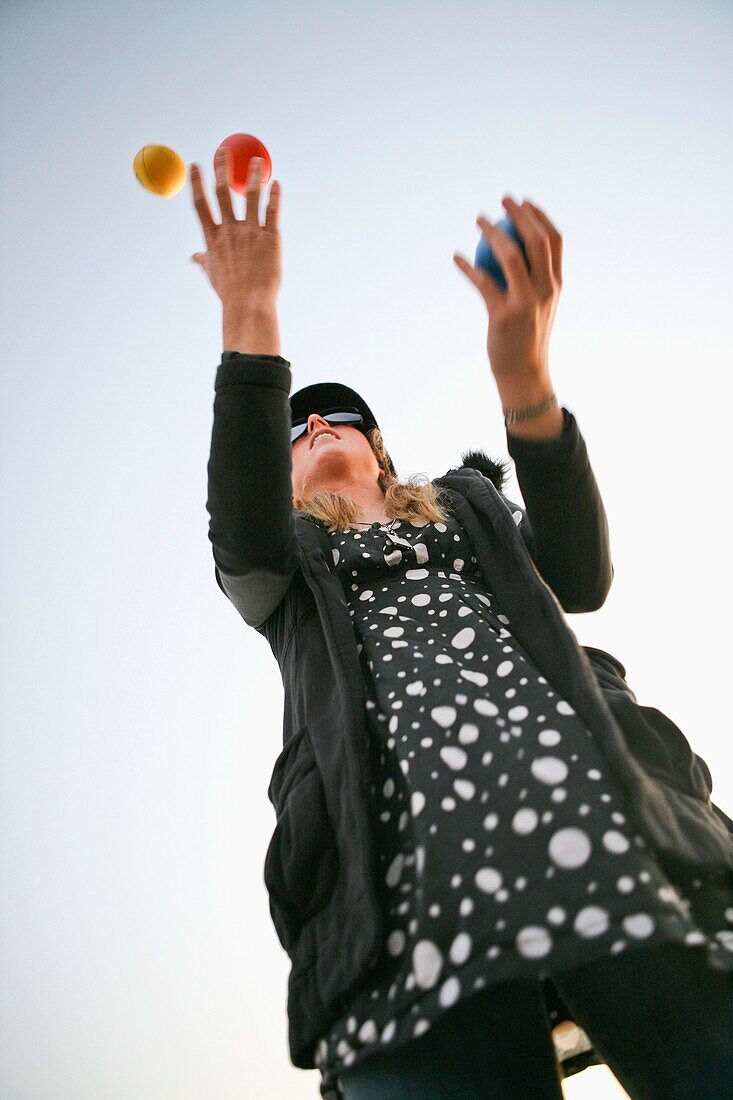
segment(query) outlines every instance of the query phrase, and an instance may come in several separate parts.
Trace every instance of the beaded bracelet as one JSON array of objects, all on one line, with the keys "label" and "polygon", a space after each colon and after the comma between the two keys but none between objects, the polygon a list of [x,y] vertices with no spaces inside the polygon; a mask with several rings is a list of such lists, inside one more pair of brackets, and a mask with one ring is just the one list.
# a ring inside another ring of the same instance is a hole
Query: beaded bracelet
[{"label": "beaded bracelet", "polygon": [[557,395],[553,392],[550,396],[535,404],[521,408],[503,408],[505,426],[530,419],[558,405]]}]

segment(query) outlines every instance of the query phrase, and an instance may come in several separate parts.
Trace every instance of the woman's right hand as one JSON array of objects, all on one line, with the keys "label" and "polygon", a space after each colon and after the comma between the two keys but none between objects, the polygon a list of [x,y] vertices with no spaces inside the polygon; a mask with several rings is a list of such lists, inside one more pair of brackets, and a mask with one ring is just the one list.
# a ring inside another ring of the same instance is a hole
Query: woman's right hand
[{"label": "woman's right hand", "polygon": [[250,161],[246,197],[246,216],[243,221],[236,219],[233,210],[224,151],[220,148],[216,166],[217,179],[216,190],[222,217],[221,225],[215,224],[203,188],[198,166],[194,163],[190,168],[191,184],[195,209],[198,214],[208,251],[193,254],[191,259],[203,268],[212,286],[224,305],[266,310],[274,309],[282,278],[281,266],[279,220],[280,186],[277,180],[272,183],[265,225],[259,225],[260,169],[254,158]]}]

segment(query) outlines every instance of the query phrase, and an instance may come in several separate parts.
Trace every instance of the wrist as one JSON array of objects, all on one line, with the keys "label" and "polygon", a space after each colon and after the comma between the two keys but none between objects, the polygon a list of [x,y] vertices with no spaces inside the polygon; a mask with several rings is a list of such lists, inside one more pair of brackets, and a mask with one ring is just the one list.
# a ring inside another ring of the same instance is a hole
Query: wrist
[{"label": "wrist", "polygon": [[512,371],[502,375],[494,373],[494,377],[501,402],[503,408],[509,407],[516,408],[535,404],[550,396],[555,391],[548,370],[526,372]]},{"label": "wrist", "polygon": [[266,306],[238,302],[223,304],[223,340],[224,350],[234,350],[243,354],[280,355],[279,322],[274,304]]},{"label": "wrist", "polygon": [[[495,376],[505,418],[509,409],[525,409],[538,405],[554,395],[554,388],[547,371],[522,377],[514,374],[505,378]],[[506,424],[507,433],[518,438],[537,441],[555,439],[561,435],[564,427],[564,418],[560,405],[555,406],[522,419]]]},{"label": "wrist", "polygon": [[509,436],[533,442],[556,440],[562,435],[565,424],[562,408],[558,406],[525,420],[506,425],[506,431]]}]

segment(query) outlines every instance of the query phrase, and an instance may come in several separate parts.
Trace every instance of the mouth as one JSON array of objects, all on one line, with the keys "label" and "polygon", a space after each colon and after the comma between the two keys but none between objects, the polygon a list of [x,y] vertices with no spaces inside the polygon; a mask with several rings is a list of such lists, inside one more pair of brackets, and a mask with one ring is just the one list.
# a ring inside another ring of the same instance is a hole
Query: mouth
[{"label": "mouth", "polygon": [[322,437],[331,438],[339,438],[336,433],[326,430],[317,432],[311,441],[310,446],[310,450],[314,447]]}]

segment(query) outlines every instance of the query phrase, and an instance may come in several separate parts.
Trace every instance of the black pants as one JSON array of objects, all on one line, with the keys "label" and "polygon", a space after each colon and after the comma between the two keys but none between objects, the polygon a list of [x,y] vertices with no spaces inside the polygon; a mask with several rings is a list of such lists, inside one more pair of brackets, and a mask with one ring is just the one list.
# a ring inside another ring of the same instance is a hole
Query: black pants
[{"label": "black pants", "polygon": [[[576,1021],[632,1100],[731,1100],[733,1096],[733,975],[708,968],[702,947],[667,942],[652,948],[632,949],[551,977]],[[347,1100],[562,1100],[561,1076],[539,982],[513,981],[482,989],[447,1011],[424,1035],[390,1054],[375,1052],[340,1075],[339,1086]]]}]

